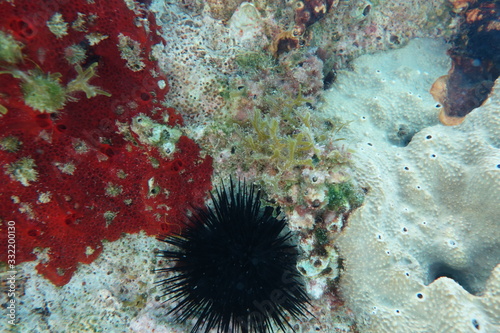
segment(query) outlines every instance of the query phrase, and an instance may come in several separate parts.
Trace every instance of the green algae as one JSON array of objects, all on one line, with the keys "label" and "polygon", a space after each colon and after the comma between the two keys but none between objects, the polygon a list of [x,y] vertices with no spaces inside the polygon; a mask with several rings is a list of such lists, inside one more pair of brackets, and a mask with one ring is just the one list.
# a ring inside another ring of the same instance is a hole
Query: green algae
[{"label": "green algae", "polygon": [[22,144],[22,142],[17,138],[13,136],[8,136],[1,139],[0,140],[0,149],[9,152],[13,153],[17,151],[18,151]]},{"label": "green algae", "polygon": [[45,74],[38,70],[28,71],[27,75],[23,73],[18,73],[14,76],[22,79],[21,87],[23,94],[25,103],[29,106],[38,111],[51,113],[63,108],[66,102],[66,92],[60,81],[61,73]]},{"label": "green algae", "polygon": [[270,70],[276,66],[276,62],[272,55],[268,52],[245,52],[237,55],[235,59],[236,64],[239,66],[240,70],[248,72],[256,73],[260,71],[266,70]]},{"label": "green algae", "polygon": [[[150,146],[157,147],[161,154],[167,157],[174,153],[176,148],[176,144],[183,133],[177,128],[168,126],[164,124],[157,122],[142,113],[133,118],[130,129],[141,143]],[[127,127],[123,127],[123,131],[128,131]],[[133,139],[133,136],[129,134],[128,138]]]},{"label": "green algae", "polygon": [[270,163],[278,170],[282,172],[293,167],[300,166],[313,166],[312,157],[316,151],[312,135],[305,124],[303,130],[289,135],[284,135],[280,130],[280,123],[278,119],[263,115],[256,109],[253,117],[250,121],[253,130],[251,135],[243,138],[245,144],[255,159],[265,160],[266,163]]},{"label": "green algae", "polygon": [[[30,70],[24,71],[17,68],[16,64],[23,60],[22,47],[10,34],[0,31],[0,74],[8,74],[20,80],[20,86],[23,96],[25,104],[38,111],[45,113],[53,113],[63,109],[67,102],[74,102],[78,100],[72,96],[73,93],[81,91],[85,93],[87,98],[91,98],[100,95],[110,97],[111,94],[89,83],[91,79],[97,76],[96,72],[97,62],[93,63],[84,70],[79,64],[74,67],[78,75],[65,86],[61,82],[62,73],[46,73],[39,67]],[[5,106],[0,106],[0,110],[3,113],[9,112]]]},{"label": "green algae", "polygon": [[23,57],[21,51],[22,47],[22,44],[16,41],[11,35],[4,32],[0,30],[0,63],[3,62],[10,64],[15,64],[21,62]]},{"label": "green algae", "polygon": [[12,179],[20,182],[24,186],[29,186],[31,182],[36,182],[38,178],[38,171],[36,170],[37,166],[34,159],[27,157],[23,157],[18,160],[9,164],[4,166],[5,168],[5,173],[9,175]]},{"label": "green algae", "polygon": [[361,206],[364,200],[364,196],[352,183],[348,182],[341,183],[337,183],[328,185],[328,190],[327,195],[328,199],[328,203],[327,205],[328,209],[338,212],[342,212],[350,210],[357,208]]}]

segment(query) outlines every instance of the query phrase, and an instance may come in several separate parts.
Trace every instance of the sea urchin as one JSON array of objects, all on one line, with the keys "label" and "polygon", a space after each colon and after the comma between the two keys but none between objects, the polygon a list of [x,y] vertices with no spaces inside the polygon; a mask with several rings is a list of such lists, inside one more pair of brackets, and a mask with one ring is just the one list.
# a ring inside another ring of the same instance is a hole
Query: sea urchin
[{"label": "sea urchin", "polygon": [[309,300],[296,267],[298,252],[291,240],[291,233],[287,231],[285,219],[280,217],[280,210],[269,207],[261,207],[261,190],[255,191],[254,186],[247,186],[239,181],[236,189],[231,179],[229,189],[224,186],[211,194],[212,206],[201,209],[194,209],[181,233],[160,238],[177,249],[161,251],[157,254],[174,262],[173,266],[155,270],[161,274],[174,274],[157,282],[161,287],[163,295],[176,304],[169,313],[174,314],[180,323],[192,318],[197,318],[191,332],[208,331],[215,328],[217,332],[249,332],[264,333],[273,331],[273,325],[285,331],[287,326],[293,329],[288,321],[289,317],[298,318],[306,315]]}]

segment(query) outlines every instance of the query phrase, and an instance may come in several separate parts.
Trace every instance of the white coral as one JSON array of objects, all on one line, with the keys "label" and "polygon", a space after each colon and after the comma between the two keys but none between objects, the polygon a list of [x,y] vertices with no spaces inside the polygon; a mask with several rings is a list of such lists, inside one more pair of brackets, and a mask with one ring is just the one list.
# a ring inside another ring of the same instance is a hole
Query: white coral
[{"label": "white coral", "polygon": [[[423,103],[409,100],[404,104],[401,95],[391,94],[391,82],[386,82],[380,99],[393,99],[392,103],[386,103],[379,109],[367,107],[363,100],[359,100],[353,112],[364,117],[351,125],[350,141],[357,140],[355,157],[356,178],[369,190],[363,207],[354,213],[338,242],[340,254],[344,259],[345,271],[341,280],[341,288],[348,304],[356,314],[359,326],[365,332],[500,332],[500,265],[500,230],[499,226],[500,204],[500,95],[497,91],[484,106],[469,114],[463,124],[457,127],[438,125],[427,127],[436,115],[429,112],[413,115],[408,112],[417,112]],[[407,147],[396,147],[385,136],[390,120],[407,118],[409,124],[416,123],[418,131]],[[397,51],[385,56],[394,59],[393,68],[401,68],[400,55],[396,52],[408,52],[418,55],[417,59],[425,59],[433,42],[419,41],[410,44],[405,51]],[[408,81],[408,86],[393,87],[394,93],[412,87]],[[338,91],[331,93],[337,105],[341,96]],[[386,109],[392,105],[404,105],[402,109]],[[421,96],[424,101],[430,98],[425,91]],[[344,83],[340,77],[338,86]]]}]

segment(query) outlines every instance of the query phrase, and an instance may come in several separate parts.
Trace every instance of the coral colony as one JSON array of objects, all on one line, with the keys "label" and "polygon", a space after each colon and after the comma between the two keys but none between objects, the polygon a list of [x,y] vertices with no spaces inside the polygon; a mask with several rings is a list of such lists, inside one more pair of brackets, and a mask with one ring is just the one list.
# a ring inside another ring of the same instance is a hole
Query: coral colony
[{"label": "coral colony", "polygon": [[0,321],[0,331],[81,332],[167,332],[254,333],[277,332],[499,332],[500,258],[500,95],[499,82],[500,1],[476,0],[295,0],[191,0],[175,1],[153,0],[0,0],[0,243],[9,247],[0,251],[0,271],[8,292],[0,293],[0,302],[9,319]]}]

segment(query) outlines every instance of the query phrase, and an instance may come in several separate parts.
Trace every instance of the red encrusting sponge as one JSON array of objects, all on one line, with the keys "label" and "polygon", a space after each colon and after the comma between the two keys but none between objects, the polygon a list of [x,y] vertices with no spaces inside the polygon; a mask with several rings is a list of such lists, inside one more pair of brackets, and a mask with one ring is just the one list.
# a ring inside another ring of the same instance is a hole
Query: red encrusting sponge
[{"label": "red encrusting sponge", "polygon": [[[91,263],[102,252],[102,240],[115,241],[124,233],[134,233],[143,230],[151,236],[176,231],[187,207],[201,205],[211,185],[212,161],[210,156],[201,157],[199,146],[183,134],[176,140],[174,153],[167,154],[159,147],[145,143],[130,129],[135,118],[142,113],[161,128],[172,129],[183,125],[182,117],[171,108],[164,107],[161,103],[168,91],[167,79],[150,57],[152,46],[161,42],[153,15],[141,4],[129,9],[123,0],[105,1],[69,1],[60,6],[58,1],[37,2],[16,0],[12,3],[0,2],[0,33],[18,43],[22,56],[13,63],[0,59],[0,156],[2,189],[0,193],[0,227],[5,230],[7,221],[16,221],[16,264],[41,258],[36,270],[59,286],[68,283],[79,263]],[[45,92],[62,99],[57,105],[54,98],[39,102]],[[54,85],[54,89],[45,91],[46,86],[33,84],[43,82]],[[7,261],[6,253],[1,251],[0,260]],[[0,236],[4,241],[7,234],[3,231]]]}]

